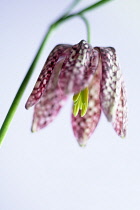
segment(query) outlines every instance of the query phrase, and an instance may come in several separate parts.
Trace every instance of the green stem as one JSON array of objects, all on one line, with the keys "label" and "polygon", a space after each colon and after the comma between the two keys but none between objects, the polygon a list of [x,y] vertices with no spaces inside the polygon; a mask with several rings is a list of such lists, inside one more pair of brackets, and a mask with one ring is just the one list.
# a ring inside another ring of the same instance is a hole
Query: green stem
[{"label": "green stem", "polygon": [[[112,0],[103,0],[96,3],[76,13],[66,16],[70,11],[80,0],[76,0],[67,12],[67,13],[53,23],[49,28],[41,44],[33,61],[18,91],[12,103],[10,108],[2,125],[0,132],[0,144],[1,144],[4,138],[12,120],[18,106],[24,92],[28,84],[33,73],[37,63],[47,42],[50,35],[55,28],[62,23],[67,20],[72,18],[76,16],[80,16],[84,13],[91,10],[96,8]],[[87,28],[89,27],[87,23],[87,21],[82,15],[82,17],[85,22],[87,26]],[[88,38],[89,40],[89,37]]]},{"label": "green stem", "polygon": [[65,17],[69,15],[70,11],[72,11],[72,9],[82,0],[74,0],[70,6],[68,8],[63,16],[62,15],[60,19]]},{"label": "green stem", "polygon": [[84,22],[86,27],[87,33],[87,42],[90,43],[91,43],[91,37],[90,26],[89,22],[85,16],[84,15],[80,15],[81,18]]},{"label": "green stem", "polygon": [[42,42],[34,59],[24,79],[15,97],[9,110],[2,126],[0,132],[0,143],[1,145],[2,141],[4,138],[10,124],[10,122],[11,122],[17,108],[24,92],[27,86],[27,84],[28,84],[33,73],[37,63],[43,50],[46,43],[48,39],[54,28],[54,27],[51,26],[48,31]]},{"label": "green stem", "polygon": [[91,10],[101,6],[104,4],[105,4],[110,1],[113,1],[111,0],[102,0],[100,1],[99,1],[94,4],[93,4],[86,8],[78,12],[77,14],[80,15]]},{"label": "green stem", "polygon": [[86,8],[81,10],[80,11],[67,16],[63,16],[53,23],[52,25],[58,25],[63,22],[76,16],[80,16],[87,12],[89,12],[89,11],[97,8],[101,6],[110,1],[113,1],[111,0],[102,0],[98,2],[97,2],[94,4],[93,4]]},{"label": "green stem", "polygon": [[91,10],[95,9],[105,4],[110,1],[113,1],[111,0],[103,0],[99,1],[95,3],[84,9],[80,10],[80,11],[67,16],[59,19],[57,22],[57,23],[62,22],[73,17],[78,16],[90,11]]}]

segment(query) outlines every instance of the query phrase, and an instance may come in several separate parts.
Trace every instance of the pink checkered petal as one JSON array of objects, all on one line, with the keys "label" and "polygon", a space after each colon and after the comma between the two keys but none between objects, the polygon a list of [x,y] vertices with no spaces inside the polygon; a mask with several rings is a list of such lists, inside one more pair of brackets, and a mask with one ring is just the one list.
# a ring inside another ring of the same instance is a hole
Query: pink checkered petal
[{"label": "pink checkered petal", "polygon": [[104,113],[109,121],[112,121],[113,114],[116,112],[118,101],[120,97],[121,83],[121,73],[119,65],[117,60],[116,53],[115,49],[110,47],[105,47],[107,48],[98,48],[100,52],[102,63],[102,73],[101,88],[101,92],[100,96],[102,109],[103,109]]},{"label": "pink checkered petal", "polygon": [[50,89],[46,90],[46,91],[41,98],[41,100],[36,104],[34,108],[34,112],[32,126],[32,131],[34,132],[39,130],[45,127],[55,119],[55,118],[58,114],[60,110],[63,106],[66,99],[66,96],[63,95],[61,90],[57,87],[57,89]]},{"label": "pink checkered petal", "polygon": [[32,92],[27,101],[25,106],[26,108],[27,109],[34,105],[35,104],[39,101],[41,97],[44,92],[45,91],[50,79],[52,73],[56,66],[58,61],[65,57],[66,57],[69,52],[70,45],[66,45],[60,44],[62,45],[57,45],[51,52],[45,63],[43,68],[39,76]]},{"label": "pink checkered petal", "polygon": [[59,80],[61,84],[61,89],[66,93],[76,93],[88,86],[92,79],[96,69],[97,69],[99,55],[97,50],[93,49],[92,48],[87,42],[82,40],[81,42],[80,42],[76,45],[72,46],[70,56],[65,59],[59,78]]},{"label": "pink checkered petal", "polygon": [[93,133],[99,121],[101,113],[100,99],[99,94],[100,96],[100,88],[101,70],[101,63],[95,73],[89,88],[89,104],[88,109],[86,114],[82,117],[81,117],[79,113],[76,117],[72,114],[72,126],[74,134],[80,146],[85,146],[92,133]]},{"label": "pink checkered petal", "polygon": [[122,81],[121,85],[121,89],[120,96],[117,107],[116,112],[113,118],[113,122],[112,123],[115,130],[120,137],[124,137],[126,136],[127,122],[127,106],[126,93],[124,83],[124,81]]}]

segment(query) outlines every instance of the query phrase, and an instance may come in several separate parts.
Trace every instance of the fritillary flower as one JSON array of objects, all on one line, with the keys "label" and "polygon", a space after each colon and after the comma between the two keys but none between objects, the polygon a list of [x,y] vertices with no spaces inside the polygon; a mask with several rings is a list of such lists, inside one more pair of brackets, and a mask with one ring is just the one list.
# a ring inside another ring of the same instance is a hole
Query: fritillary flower
[{"label": "fritillary flower", "polygon": [[126,96],[124,83],[116,55],[115,49],[111,47],[96,47],[94,48],[84,40],[75,45],[67,45],[61,44],[56,46],[49,55],[41,72],[33,90],[26,103],[25,107],[28,109],[34,105],[34,112],[32,126],[32,131],[35,132],[47,126],[56,117],[67,98],[69,94],[74,94],[73,99],[72,125],[74,134],[81,146],[86,145],[86,143],[95,129],[99,121],[102,109],[107,118],[112,124],[115,130],[119,136],[123,137],[126,135],[127,113]]}]

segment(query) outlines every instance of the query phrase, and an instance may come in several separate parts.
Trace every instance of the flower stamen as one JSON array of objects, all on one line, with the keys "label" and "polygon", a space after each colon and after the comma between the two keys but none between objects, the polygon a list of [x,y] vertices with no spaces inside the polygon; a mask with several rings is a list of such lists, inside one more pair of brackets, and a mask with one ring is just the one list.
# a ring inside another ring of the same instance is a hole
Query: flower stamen
[{"label": "flower stamen", "polygon": [[80,110],[81,110],[80,114],[82,118],[86,113],[88,108],[88,97],[89,93],[88,88],[85,88],[85,89],[81,91],[73,96],[73,100],[74,104],[73,105],[73,112],[74,116],[77,116]]}]

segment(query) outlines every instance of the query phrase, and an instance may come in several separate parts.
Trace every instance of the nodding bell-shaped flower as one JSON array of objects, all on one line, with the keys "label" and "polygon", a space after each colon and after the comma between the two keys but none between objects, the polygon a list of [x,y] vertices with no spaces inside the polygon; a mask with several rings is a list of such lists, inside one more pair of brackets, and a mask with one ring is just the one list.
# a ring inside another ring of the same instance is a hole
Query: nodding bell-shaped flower
[{"label": "nodding bell-shaped flower", "polygon": [[39,76],[32,92],[27,101],[25,106],[27,110],[34,105],[34,112],[32,126],[32,131],[34,132],[48,125],[56,117],[68,96],[70,94],[74,94],[73,98],[74,104],[73,103],[72,123],[73,131],[78,143],[83,147],[94,131],[99,121],[102,109],[107,118],[112,124],[115,130],[119,136],[123,137],[126,135],[127,113],[126,96],[124,83],[116,55],[115,49],[111,47],[96,47],[94,48],[84,40],[75,45],[66,45],[62,44],[58,45],[51,51]]}]

